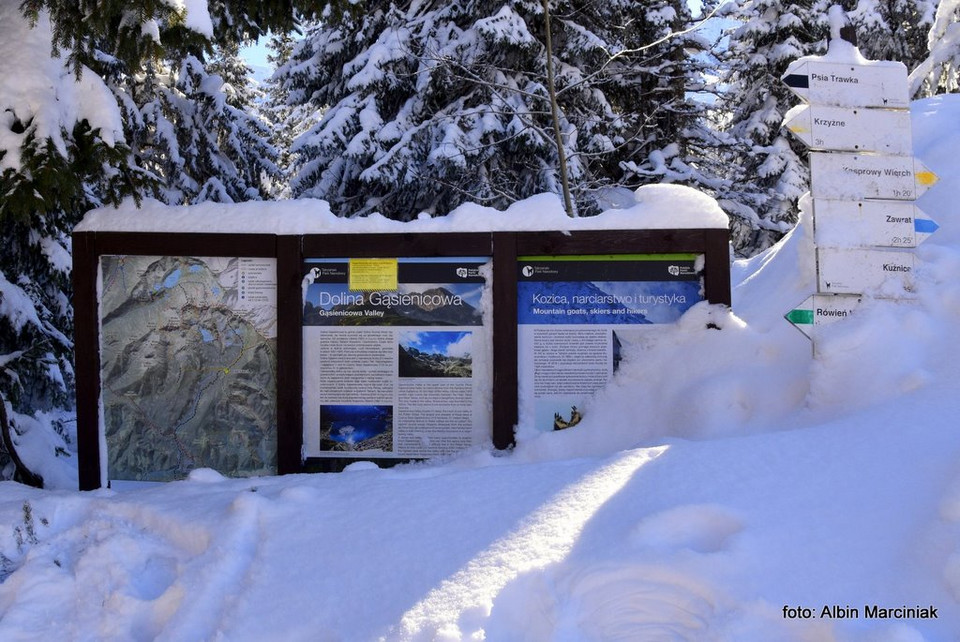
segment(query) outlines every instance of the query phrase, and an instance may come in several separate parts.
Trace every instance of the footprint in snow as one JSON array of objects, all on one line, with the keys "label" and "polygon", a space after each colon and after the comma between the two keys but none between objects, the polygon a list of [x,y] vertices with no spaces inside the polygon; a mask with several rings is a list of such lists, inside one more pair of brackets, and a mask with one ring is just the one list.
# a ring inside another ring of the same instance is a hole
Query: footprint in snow
[{"label": "footprint in snow", "polygon": [[644,519],[634,528],[629,537],[630,542],[638,548],[648,548],[674,551],[689,550],[699,553],[714,553],[724,550],[731,539],[743,529],[742,521],[727,509],[718,505],[706,504],[678,506],[652,515]]}]

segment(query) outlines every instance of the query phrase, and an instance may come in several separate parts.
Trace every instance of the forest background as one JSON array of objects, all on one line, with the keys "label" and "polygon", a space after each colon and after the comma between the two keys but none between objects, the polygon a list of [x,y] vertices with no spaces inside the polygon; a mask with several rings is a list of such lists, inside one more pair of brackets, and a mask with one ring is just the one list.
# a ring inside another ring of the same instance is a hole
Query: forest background
[{"label": "forest background", "polygon": [[[683,0],[337,0],[7,0],[0,9],[0,218],[5,244],[0,260],[0,390],[14,436],[30,430],[48,431],[53,454],[71,456],[74,436],[73,323],[70,283],[70,232],[86,211],[96,207],[153,198],[171,205],[295,198],[324,198],[341,217],[379,213],[398,220],[444,215],[465,201],[502,208],[543,191],[565,195],[570,216],[590,216],[624,203],[634,188],[655,182],[693,186],[715,197],[730,217],[734,252],[751,257],[774,243],[798,221],[797,199],[809,188],[804,148],[781,127],[785,113],[797,101],[780,79],[788,64],[800,56],[825,53],[830,32],[827,13],[834,1],[746,0],[692,8]],[[915,98],[957,91],[960,62],[960,0],[860,0],[843,5],[866,59],[904,61]],[[262,85],[254,82],[241,48],[266,42],[273,73]],[[16,470],[5,447],[0,444],[0,478],[12,478]]]}]

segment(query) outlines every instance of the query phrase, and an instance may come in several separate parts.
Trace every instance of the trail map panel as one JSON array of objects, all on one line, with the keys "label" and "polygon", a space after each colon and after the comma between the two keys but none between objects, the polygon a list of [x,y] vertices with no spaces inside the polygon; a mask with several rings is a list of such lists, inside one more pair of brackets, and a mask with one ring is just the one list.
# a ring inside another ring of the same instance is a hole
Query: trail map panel
[{"label": "trail map panel", "polygon": [[228,476],[276,475],[277,448],[276,323],[276,261],[272,258],[155,256],[102,256],[101,261],[101,290],[100,305],[103,426],[107,448],[107,476],[113,480],[164,481],[180,479],[195,468],[212,468]]}]

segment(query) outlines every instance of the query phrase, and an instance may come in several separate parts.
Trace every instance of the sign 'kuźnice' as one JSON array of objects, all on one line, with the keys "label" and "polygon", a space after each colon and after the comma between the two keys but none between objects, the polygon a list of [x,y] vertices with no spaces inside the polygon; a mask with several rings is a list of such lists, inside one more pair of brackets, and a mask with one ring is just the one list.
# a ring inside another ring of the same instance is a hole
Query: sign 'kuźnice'
[{"label": "sign 'ku\u017anice'", "polygon": [[818,292],[823,293],[846,294],[859,296],[868,291],[873,291],[876,298],[902,298],[901,292],[910,292],[914,287],[914,253],[907,251],[886,250],[882,251],[865,248],[818,248]]},{"label": "sign 'ku\u017anice'", "polygon": [[790,65],[782,79],[789,88],[807,103],[789,110],[783,124],[813,151],[809,153],[814,235],[817,269],[817,293],[786,314],[786,319],[813,340],[817,328],[852,315],[866,295],[891,299],[910,299],[914,286],[914,254],[899,248],[914,248],[939,228],[913,202],[937,182],[937,176],[913,155],[906,66],[898,62],[864,60],[854,45],[835,37],[826,56],[801,58]]}]

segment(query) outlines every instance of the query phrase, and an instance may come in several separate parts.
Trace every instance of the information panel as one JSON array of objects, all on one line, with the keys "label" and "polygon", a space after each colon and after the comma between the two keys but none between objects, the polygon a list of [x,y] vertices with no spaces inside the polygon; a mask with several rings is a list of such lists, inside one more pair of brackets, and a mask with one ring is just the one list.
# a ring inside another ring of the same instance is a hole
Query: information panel
[{"label": "information panel", "polygon": [[[304,411],[303,448],[304,457],[422,458],[452,453],[488,441],[491,431],[492,339],[484,310],[489,307],[488,257],[446,257],[442,258],[356,259],[305,259],[304,267],[303,352]],[[386,284],[395,284],[393,289],[380,289]]]},{"label": "information panel", "polygon": [[180,479],[195,468],[208,467],[233,476],[277,474],[277,342],[276,260],[272,258],[159,256],[101,256],[100,316],[103,425],[107,450],[107,475],[109,480],[164,481]]},{"label": "information panel", "polygon": [[541,431],[566,429],[580,422],[583,402],[609,381],[632,345],[643,341],[652,326],[675,322],[686,310],[704,298],[700,276],[702,256],[690,254],[638,255],[518,256],[518,367],[522,402],[521,415],[523,423],[532,423]]}]

